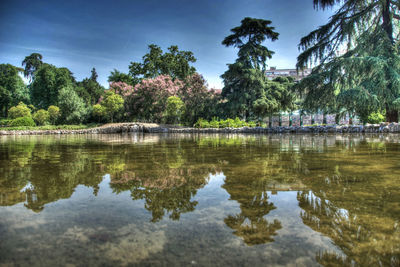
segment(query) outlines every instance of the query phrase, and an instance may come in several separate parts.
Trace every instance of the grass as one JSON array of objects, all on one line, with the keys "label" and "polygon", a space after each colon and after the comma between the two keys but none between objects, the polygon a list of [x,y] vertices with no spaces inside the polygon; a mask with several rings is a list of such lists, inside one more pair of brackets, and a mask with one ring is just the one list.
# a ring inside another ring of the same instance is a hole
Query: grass
[{"label": "grass", "polygon": [[0,130],[5,130],[9,131],[14,130],[77,130],[93,128],[99,126],[99,124],[98,124],[90,123],[92,124],[80,125],[52,125],[36,126],[30,127],[32,126],[28,126],[8,127],[0,127]]}]

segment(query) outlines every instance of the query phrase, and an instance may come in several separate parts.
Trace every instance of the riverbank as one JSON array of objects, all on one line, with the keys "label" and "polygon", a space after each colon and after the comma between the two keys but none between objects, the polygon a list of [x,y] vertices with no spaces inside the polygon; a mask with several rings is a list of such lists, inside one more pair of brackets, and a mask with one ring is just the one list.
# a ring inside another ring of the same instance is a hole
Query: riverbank
[{"label": "riverbank", "polygon": [[0,135],[39,135],[62,134],[102,134],[125,133],[209,133],[240,133],[263,134],[286,134],[290,133],[295,134],[308,134],[337,133],[400,133],[400,123],[387,123],[368,125],[337,125],[315,126],[286,126],[265,128],[261,127],[223,128],[198,128],[169,125],[150,123],[136,123],[120,123],[106,124],[99,127],[90,128],[86,129],[70,130],[59,129],[55,130],[0,130]]}]

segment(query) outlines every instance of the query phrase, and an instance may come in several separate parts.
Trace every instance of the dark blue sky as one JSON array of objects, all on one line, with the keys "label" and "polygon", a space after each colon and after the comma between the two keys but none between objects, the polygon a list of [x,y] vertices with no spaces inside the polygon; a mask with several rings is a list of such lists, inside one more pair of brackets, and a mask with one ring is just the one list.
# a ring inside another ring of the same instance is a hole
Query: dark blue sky
[{"label": "dark blue sky", "polygon": [[276,53],[267,65],[282,68],[294,68],[298,52],[297,45],[301,37],[307,34],[318,26],[327,22],[332,11],[317,11],[313,9],[312,0],[198,0],[184,0],[160,1],[152,0],[140,1],[128,0],[100,1],[76,0],[62,1],[55,0],[41,1],[0,0],[0,63],[9,63],[19,67],[24,57],[34,52],[42,53],[45,62],[69,68],[78,80],[88,77],[93,66],[98,70],[100,84],[107,85],[107,77],[114,68],[127,73],[130,61],[140,61],[142,56],[146,53],[148,44],[155,43],[165,50],[171,45],[177,45],[180,49],[193,51],[197,61],[194,66],[206,79],[211,87],[222,88],[222,82],[219,77],[227,69],[226,64],[234,62],[237,53],[236,49],[223,47],[220,42],[230,33],[230,29],[240,25],[240,21],[246,16],[271,20],[273,25],[280,34],[279,40],[274,42],[267,41],[265,45]]}]

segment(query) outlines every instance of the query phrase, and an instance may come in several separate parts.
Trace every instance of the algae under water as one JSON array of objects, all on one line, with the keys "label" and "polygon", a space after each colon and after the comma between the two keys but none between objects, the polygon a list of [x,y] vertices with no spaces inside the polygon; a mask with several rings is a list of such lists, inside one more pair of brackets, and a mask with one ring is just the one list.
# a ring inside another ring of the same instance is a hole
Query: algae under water
[{"label": "algae under water", "polygon": [[348,266],[367,265],[400,266],[400,135],[331,135],[323,136],[301,135],[146,135],[127,135],[45,136],[0,136],[0,266],[149,266],[186,266],[191,265],[212,266]]}]

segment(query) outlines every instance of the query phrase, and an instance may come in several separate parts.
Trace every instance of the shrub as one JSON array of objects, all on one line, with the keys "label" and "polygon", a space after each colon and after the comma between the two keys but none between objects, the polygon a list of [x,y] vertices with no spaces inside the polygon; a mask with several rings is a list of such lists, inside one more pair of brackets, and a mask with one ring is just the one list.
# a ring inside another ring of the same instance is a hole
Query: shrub
[{"label": "shrub", "polygon": [[34,121],[31,117],[19,117],[15,119],[10,123],[10,127],[27,126],[36,126],[35,122]]},{"label": "shrub", "polygon": [[27,105],[22,102],[20,102],[17,106],[11,107],[8,112],[8,117],[11,119],[15,119],[21,117],[31,117],[31,111]]},{"label": "shrub", "polygon": [[50,118],[49,112],[45,110],[41,109],[34,113],[33,118],[37,125],[44,125],[48,123]]},{"label": "shrub", "polygon": [[11,119],[1,119],[0,122],[0,127],[3,126],[4,127],[9,126],[12,121]]},{"label": "shrub", "polygon": [[93,116],[97,117],[98,118],[103,118],[106,114],[106,108],[100,104],[96,104],[92,106],[92,112]]},{"label": "shrub", "polygon": [[86,118],[89,113],[89,109],[83,99],[79,97],[72,86],[67,86],[62,88],[59,92],[58,97],[58,105],[61,111],[61,115],[60,118],[61,122],[68,124],[78,124],[83,122]]},{"label": "shrub", "polygon": [[208,121],[203,119],[204,118],[199,118],[197,122],[194,125],[194,127],[199,128],[209,128],[210,126],[209,122]]},{"label": "shrub", "polygon": [[249,127],[256,127],[256,122],[252,121],[251,121],[246,125]]},{"label": "shrub", "polygon": [[238,118],[232,119],[229,118],[225,120],[222,119],[220,120],[214,116],[213,118],[209,123],[208,121],[201,118],[195,123],[194,127],[201,128],[224,128],[231,127],[235,128],[246,127],[256,127],[256,122],[251,121],[247,123],[248,122],[243,121]]},{"label": "shrub", "polygon": [[56,122],[60,116],[60,111],[59,107],[52,105],[50,107],[49,105],[47,112],[48,110],[49,118],[49,119],[52,124],[56,124]]},{"label": "shrub", "polygon": [[384,115],[383,115],[379,112],[376,112],[372,113],[368,116],[367,121],[368,123],[373,124],[377,124],[385,121],[385,119]]},{"label": "shrub", "polygon": [[209,124],[209,127],[212,128],[219,128],[220,126],[220,125],[219,121],[217,117],[213,117]]},{"label": "shrub", "polygon": [[167,101],[165,115],[165,121],[168,123],[175,123],[180,122],[182,115],[184,112],[185,107],[183,102],[179,97],[175,96],[171,96],[167,98]]}]

